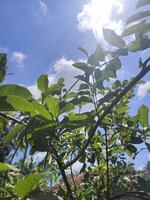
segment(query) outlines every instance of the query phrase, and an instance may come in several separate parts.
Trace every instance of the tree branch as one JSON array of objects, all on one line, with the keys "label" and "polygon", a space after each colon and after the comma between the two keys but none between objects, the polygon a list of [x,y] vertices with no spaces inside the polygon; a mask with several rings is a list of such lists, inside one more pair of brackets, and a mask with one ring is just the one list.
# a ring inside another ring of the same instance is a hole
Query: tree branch
[{"label": "tree branch", "polygon": [[64,165],[64,169],[68,168],[70,166],[76,162],[81,156],[85,151],[89,144],[90,144],[93,137],[98,127],[106,116],[107,116],[115,105],[120,101],[123,96],[127,94],[127,92],[135,86],[138,82],[140,80],[150,71],[150,66],[149,66],[145,68],[143,67],[139,74],[125,87],[109,106],[105,109],[103,113],[100,117],[96,123],[94,127],[91,128],[88,135],[89,135],[89,137],[85,143],[84,144],[80,151],[78,153],[73,160],[69,161]]},{"label": "tree branch", "polygon": [[50,142],[49,144],[52,149],[54,156],[53,156],[57,163],[63,179],[65,185],[67,190],[67,193],[69,200],[74,200],[74,197],[72,193],[71,187],[69,183],[64,169],[63,170],[63,166],[59,158],[59,156],[56,149],[54,147],[52,143]]},{"label": "tree branch", "polygon": [[126,193],[122,193],[115,196],[109,199],[110,200],[116,200],[121,198],[122,197],[130,197],[139,198],[141,200],[149,200],[150,198],[150,196],[145,194],[146,193],[138,192],[124,192]]},{"label": "tree branch", "polygon": [[28,125],[24,122],[20,120],[17,120],[17,119],[10,116],[2,112],[0,112],[0,116],[1,116],[16,123],[26,125],[24,126]]}]

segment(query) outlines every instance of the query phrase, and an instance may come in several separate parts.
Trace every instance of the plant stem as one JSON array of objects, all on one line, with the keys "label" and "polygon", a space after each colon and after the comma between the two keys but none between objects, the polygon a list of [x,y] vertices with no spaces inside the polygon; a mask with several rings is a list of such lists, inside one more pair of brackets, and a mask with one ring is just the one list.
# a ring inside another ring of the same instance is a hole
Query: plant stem
[{"label": "plant stem", "polygon": [[107,186],[106,200],[109,200],[110,192],[110,184],[109,169],[109,157],[108,146],[108,142],[107,129],[105,129],[105,139],[106,153],[106,179],[107,177],[106,184],[107,182],[106,186],[107,184],[106,188]]}]

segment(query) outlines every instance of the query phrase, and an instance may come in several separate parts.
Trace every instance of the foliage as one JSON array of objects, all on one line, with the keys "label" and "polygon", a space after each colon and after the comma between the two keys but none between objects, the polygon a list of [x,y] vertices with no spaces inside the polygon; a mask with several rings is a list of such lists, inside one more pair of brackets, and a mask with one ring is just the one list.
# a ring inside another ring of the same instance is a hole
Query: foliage
[{"label": "foliage", "polygon": [[[76,81],[70,89],[66,88],[62,76],[54,85],[49,85],[48,76],[43,74],[37,79],[37,85],[41,92],[40,99],[35,99],[27,88],[18,85],[2,84],[6,73],[6,66],[7,60],[5,54],[0,54],[0,80],[2,85],[0,87],[0,127],[1,145],[0,152],[1,156],[0,171],[0,198],[16,200],[19,199],[38,199],[42,200],[47,199],[75,199],[79,200],[102,199],[110,200],[122,198],[126,199],[133,198],[139,199],[143,197],[148,199],[150,194],[150,183],[148,179],[136,173],[131,163],[128,163],[127,157],[135,158],[140,152],[138,145],[141,144],[150,151],[149,136],[150,125],[149,124],[149,108],[144,105],[140,105],[135,116],[130,115],[129,110],[129,103],[135,95],[135,87],[150,70],[150,57],[143,61],[139,58],[138,74],[130,80],[121,80],[117,79],[117,72],[122,68],[121,56],[128,56],[128,53],[144,50],[150,47],[150,40],[148,35],[150,24],[143,21],[138,23],[137,21],[149,16],[150,11],[144,11],[130,17],[127,21],[127,25],[136,21],[136,24],[128,26],[123,32],[121,36],[117,35],[113,30],[107,29],[103,29],[104,40],[112,47],[107,50],[98,44],[94,53],[93,52],[90,56],[84,48],[80,47],[78,49],[87,56],[87,62],[77,62],[72,65],[81,70],[80,75],[76,76]],[[72,166],[78,161],[82,163],[82,167],[77,176],[74,175]],[[33,161],[36,152],[45,152],[42,161],[38,162]],[[126,43],[126,38],[134,33],[135,39],[128,46]],[[149,1],[138,1],[137,7],[147,5]],[[70,90],[78,83],[79,85],[78,90],[73,92]],[[2,151],[8,148],[10,144],[14,144],[6,154]],[[17,158],[17,152],[24,155]],[[54,183],[57,189],[54,191]]]}]

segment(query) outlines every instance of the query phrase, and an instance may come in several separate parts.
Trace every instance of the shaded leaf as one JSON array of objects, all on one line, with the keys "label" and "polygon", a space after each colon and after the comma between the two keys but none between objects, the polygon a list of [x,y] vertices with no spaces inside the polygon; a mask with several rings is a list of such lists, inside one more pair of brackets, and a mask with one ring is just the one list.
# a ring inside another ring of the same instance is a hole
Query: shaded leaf
[{"label": "shaded leaf", "polygon": [[19,124],[14,127],[13,128],[10,132],[9,130],[9,132],[6,136],[3,142],[3,147],[7,146],[15,137],[15,136],[23,130],[24,130],[25,126],[26,125],[20,124]]},{"label": "shaded leaf", "polygon": [[73,64],[74,67],[79,69],[83,71],[87,74],[89,75],[93,72],[93,68],[88,65],[88,64],[81,62],[77,62]]},{"label": "shaded leaf", "polygon": [[148,16],[150,16],[150,11],[142,11],[144,12],[140,12],[128,18],[127,22],[125,23],[127,24],[131,23],[135,21],[139,20]]},{"label": "shaded leaf", "polygon": [[102,47],[98,44],[94,53],[95,54],[93,54],[89,57],[88,62],[90,65],[98,66],[99,65],[99,61],[104,61],[105,59],[105,53]]},{"label": "shaded leaf", "polygon": [[136,8],[139,8],[147,5],[150,4],[150,0],[139,0],[136,6]]},{"label": "shaded leaf", "polygon": [[135,33],[141,32],[144,33],[148,32],[150,29],[150,24],[148,23],[139,23],[134,25],[133,25],[128,28],[123,32],[122,36],[125,37]]},{"label": "shaded leaf", "polygon": [[124,46],[126,45],[124,40],[123,40],[121,36],[119,36],[115,33],[116,32],[110,29],[103,29],[103,34],[104,38],[107,42],[113,46],[120,48],[126,47]]}]

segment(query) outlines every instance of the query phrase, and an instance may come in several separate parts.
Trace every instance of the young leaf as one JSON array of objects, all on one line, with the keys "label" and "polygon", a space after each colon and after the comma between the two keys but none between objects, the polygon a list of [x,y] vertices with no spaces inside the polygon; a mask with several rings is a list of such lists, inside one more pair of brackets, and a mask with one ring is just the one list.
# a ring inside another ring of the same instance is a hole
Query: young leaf
[{"label": "young leaf", "polygon": [[136,6],[136,8],[139,8],[147,5],[150,4],[150,0],[139,0]]},{"label": "young leaf", "polygon": [[135,33],[141,32],[144,33],[149,31],[150,29],[150,24],[148,23],[139,23],[134,25],[133,25],[128,28],[123,32],[122,36],[125,37]]},{"label": "young leaf", "polygon": [[109,29],[103,29],[103,34],[104,38],[107,42],[113,46],[120,48],[126,47],[124,46],[126,45],[124,39],[123,41],[122,37],[117,35],[113,30]]},{"label": "young leaf", "polygon": [[24,198],[25,197],[31,192],[32,192],[39,183],[39,182],[43,177],[45,175],[36,173],[35,174],[31,174],[23,179],[23,180],[18,181],[13,190],[13,192],[15,192],[16,193],[18,197]]},{"label": "young leaf", "polygon": [[88,62],[90,65],[94,65],[95,66],[99,65],[100,60],[101,61],[104,61],[105,59],[105,53],[101,46],[98,44],[94,53],[95,54],[93,54],[89,57]]},{"label": "young leaf", "polygon": [[140,12],[128,18],[128,21],[127,19],[126,24],[128,24],[141,19],[146,17],[150,16],[150,11],[142,11],[144,12]]},{"label": "young leaf", "polygon": [[137,112],[138,118],[138,120],[141,126],[144,127],[148,127],[149,123],[149,119],[148,116],[149,110],[147,106],[143,105],[139,107],[141,108],[138,109],[138,114]]},{"label": "young leaf", "polygon": [[30,91],[26,88],[25,87],[13,84],[6,84],[8,85],[4,85],[0,86],[0,96],[13,95],[21,97],[25,99],[32,99],[32,95]]},{"label": "young leaf", "polygon": [[44,94],[48,89],[48,79],[47,75],[43,74],[38,78],[37,83],[38,87]]}]

